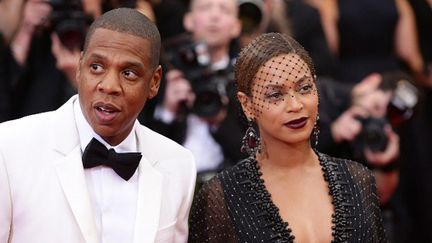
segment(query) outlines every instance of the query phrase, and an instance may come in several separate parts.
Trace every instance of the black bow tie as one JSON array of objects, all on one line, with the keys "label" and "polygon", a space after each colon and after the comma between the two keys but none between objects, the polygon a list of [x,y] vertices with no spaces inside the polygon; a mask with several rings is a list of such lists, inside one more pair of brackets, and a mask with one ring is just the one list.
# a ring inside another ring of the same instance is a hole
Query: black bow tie
[{"label": "black bow tie", "polygon": [[134,173],[139,163],[142,156],[141,153],[118,153],[113,149],[108,149],[100,142],[97,139],[93,138],[87,146],[83,154],[82,159],[84,168],[90,168],[95,167],[101,165],[109,166],[121,177],[126,181],[130,179]]}]

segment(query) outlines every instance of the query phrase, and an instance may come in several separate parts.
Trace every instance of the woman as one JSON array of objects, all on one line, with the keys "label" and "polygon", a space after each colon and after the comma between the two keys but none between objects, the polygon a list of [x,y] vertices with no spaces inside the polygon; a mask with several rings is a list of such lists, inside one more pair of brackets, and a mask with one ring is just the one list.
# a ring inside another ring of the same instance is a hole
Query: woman
[{"label": "woman", "polygon": [[[260,36],[242,50],[236,63],[236,78],[238,86],[238,97],[250,125],[243,140],[243,149],[250,154],[249,158],[222,172],[206,183],[198,194],[192,210],[190,236],[190,242],[344,242],[381,242],[385,240],[374,180],[369,171],[358,163],[330,157],[314,150],[311,145],[311,135],[316,141],[317,131],[316,127],[318,100],[313,65],[306,51],[293,38],[277,33],[268,33]],[[258,127],[260,136],[256,135],[253,123]]]}]

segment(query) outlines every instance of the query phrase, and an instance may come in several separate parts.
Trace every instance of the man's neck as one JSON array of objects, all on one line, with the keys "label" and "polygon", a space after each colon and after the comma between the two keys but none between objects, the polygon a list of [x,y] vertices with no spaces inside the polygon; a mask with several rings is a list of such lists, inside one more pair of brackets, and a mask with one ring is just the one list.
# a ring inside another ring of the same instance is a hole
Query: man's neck
[{"label": "man's neck", "polygon": [[217,47],[211,48],[211,47],[209,48],[211,59],[211,63],[213,64],[218,62],[222,60],[228,56],[229,56],[229,48],[227,47]]}]

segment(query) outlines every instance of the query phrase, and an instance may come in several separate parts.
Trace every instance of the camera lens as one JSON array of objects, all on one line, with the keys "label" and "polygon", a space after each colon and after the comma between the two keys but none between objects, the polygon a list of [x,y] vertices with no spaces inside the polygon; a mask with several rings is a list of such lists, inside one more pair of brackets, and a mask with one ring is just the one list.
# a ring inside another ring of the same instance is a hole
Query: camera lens
[{"label": "camera lens", "polygon": [[58,35],[60,40],[65,47],[71,50],[77,49],[81,49],[85,36],[84,37],[85,32],[80,24],[73,21],[64,21],[60,23],[56,27],[55,31]]},{"label": "camera lens", "polygon": [[196,114],[201,117],[205,117],[210,118],[216,116],[220,110],[221,110],[223,105],[221,101],[221,98],[218,93],[210,90],[206,90],[198,93],[196,93],[196,97],[195,102],[194,102],[192,111]]},{"label": "camera lens", "polygon": [[376,152],[385,150],[387,146],[388,140],[386,135],[384,131],[384,128],[387,123],[386,119],[382,118],[374,118],[370,117],[362,120],[363,129],[360,135],[362,140],[362,144],[364,148],[368,148],[372,151]]},{"label": "camera lens", "polygon": [[59,37],[60,40],[65,47],[71,50],[76,49],[81,49],[82,45],[83,45],[87,28],[92,20],[92,19],[85,14],[82,8],[80,1],[51,0],[49,2],[53,9],[50,18],[52,29]]}]

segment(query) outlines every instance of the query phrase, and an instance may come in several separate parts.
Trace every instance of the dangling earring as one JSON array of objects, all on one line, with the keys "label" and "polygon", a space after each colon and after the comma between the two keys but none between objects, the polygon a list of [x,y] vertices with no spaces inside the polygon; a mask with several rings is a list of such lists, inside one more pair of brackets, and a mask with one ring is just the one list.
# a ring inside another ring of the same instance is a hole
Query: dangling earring
[{"label": "dangling earring", "polygon": [[252,120],[248,120],[248,127],[245,134],[242,139],[242,143],[241,152],[249,154],[250,155],[248,156],[255,157],[256,153],[259,152],[260,148],[260,139],[258,135],[253,126]]},{"label": "dangling earring", "polygon": [[320,132],[318,124],[319,119],[319,115],[318,113],[317,117],[316,121],[315,121],[312,134],[312,138],[314,143],[314,148],[317,148],[318,143],[318,139],[319,133]]}]

